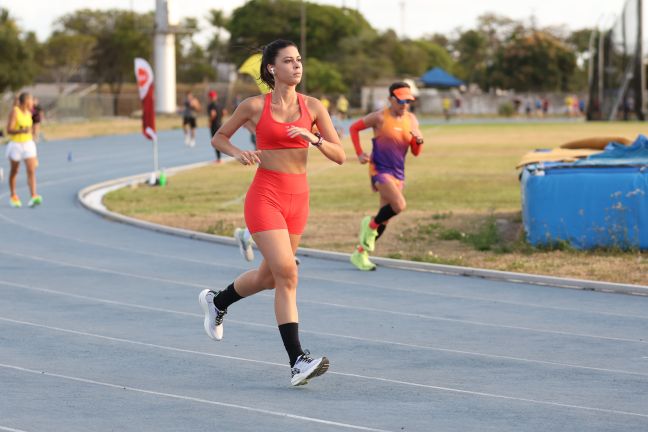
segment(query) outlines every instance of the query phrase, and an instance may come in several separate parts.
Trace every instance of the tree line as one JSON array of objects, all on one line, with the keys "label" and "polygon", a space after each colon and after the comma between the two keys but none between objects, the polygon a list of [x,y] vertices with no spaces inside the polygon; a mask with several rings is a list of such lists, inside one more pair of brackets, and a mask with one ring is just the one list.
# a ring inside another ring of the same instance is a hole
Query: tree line
[{"label": "tree line", "polygon": [[[481,90],[510,89],[518,91],[581,91],[587,86],[585,67],[590,30],[567,31],[563,28],[541,28],[536,25],[493,14],[482,15],[471,30],[458,29],[448,34],[435,33],[418,39],[400,38],[393,30],[377,31],[357,10],[305,2],[307,20],[306,53],[307,91],[317,93],[349,93],[356,96],[362,86],[396,77],[418,77],[431,68],[439,66]],[[133,57],[152,58],[154,23],[154,12],[141,14],[125,10],[102,10],[82,9],[58,18],[54,21],[52,34],[44,41],[38,41],[34,33],[22,32],[7,10],[0,10],[0,91],[15,90],[34,81],[64,83],[72,79],[108,85],[112,93],[118,96],[125,82],[133,82]],[[199,30],[197,18],[184,18],[176,39],[177,77],[179,82],[192,83],[212,81],[216,78],[215,65],[220,62],[241,63],[264,44],[278,38],[300,41],[301,2],[296,0],[251,0],[227,16],[220,10],[211,10],[206,14],[211,37],[204,46],[195,41],[193,34]]]}]

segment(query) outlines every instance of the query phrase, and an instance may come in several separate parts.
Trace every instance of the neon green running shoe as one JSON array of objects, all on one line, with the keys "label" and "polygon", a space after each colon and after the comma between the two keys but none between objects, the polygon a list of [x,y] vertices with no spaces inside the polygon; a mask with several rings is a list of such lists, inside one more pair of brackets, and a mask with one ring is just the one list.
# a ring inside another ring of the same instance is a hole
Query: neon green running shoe
[{"label": "neon green running shoe", "polygon": [[9,201],[10,206],[14,208],[18,208],[22,207],[22,203],[19,197],[17,196],[12,196]]},{"label": "neon green running shoe", "polygon": [[376,270],[376,265],[369,260],[368,252],[360,252],[356,249],[350,258],[350,262],[357,268],[362,271],[372,271]]},{"label": "neon green running shoe", "polygon": [[28,206],[33,208],[34,207],[41,204],[42,202],[42,196],[38,195],[34,196],[33,196],[28,203]]},{"label": "neon green running shoe", "polygon": [[375,242],[379,232],[375,229],[370,228],[371,216],[367,216],[361,220],[361,225],[359,239],[360,244],[365,250],[369,252],[373,252],[375,247]]}]

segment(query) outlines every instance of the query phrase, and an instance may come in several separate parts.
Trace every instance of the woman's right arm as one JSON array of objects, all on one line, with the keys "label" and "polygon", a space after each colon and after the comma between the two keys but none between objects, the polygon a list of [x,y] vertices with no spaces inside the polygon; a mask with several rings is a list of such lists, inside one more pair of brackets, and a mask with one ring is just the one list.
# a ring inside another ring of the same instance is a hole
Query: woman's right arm
[{"label": "woman's right arm", "polygon": [[242,126],[247,122],[253,119],[258,110],[258,105],[257,98],[248,98],[238,105],[231,117],[220,127],[211,140],[212,146],[216,149],[236,159],[243,165],[248,165],[260,163],[259,155],[261,151],[244,151],[233,145],[230,140],[231,136]]},{"label": "woman's right arm", "polygon": [[365,129],[375,127],[377,123],[377,118],[381,112],[373,112],[362,118],[354,123],[350,127],[350,136],[356,152],[358,159],[361,164],[365,164],[370,161],[370,156],[364,152],[360,144],[359,132]]}]

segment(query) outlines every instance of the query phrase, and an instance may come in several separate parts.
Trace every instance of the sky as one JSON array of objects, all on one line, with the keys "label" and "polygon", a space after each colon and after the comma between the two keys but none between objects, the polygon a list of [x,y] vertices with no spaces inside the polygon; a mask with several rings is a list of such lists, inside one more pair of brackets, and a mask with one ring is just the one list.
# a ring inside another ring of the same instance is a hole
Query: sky
[{"label": "sky", "polygon": [[[626,0],[315,0],[311,2],[357,8],[374,28],[381,30],[393,29],[401,36],[415,38],[436,33],[451,35],[456,28],[468,29],[474,27],[477,17],[486,12],[492,12],[512,18],[527,21],[533,16],[539,26],[565,26],[569,31],[601,25],[606,26],[613,22],[614,16],[620,13]],[[103,9],[118,8],[145,12],[155,9],[156,0],[60,0],[0,0],[0,7],[8,9],[23,30],[36,32],[39,40],[44,41],[52,31],[52,23],[58,17],[82,8]],[[235,8],[244,4],[246,0],[172,0],[180,18],[187,17],[199,18],[202,25],[207,28],[207,23],[204,19],[209,9],[222,9],[228,16]],[[198,42],[209,40],[210,35],[205,31],[197,36]]]}]

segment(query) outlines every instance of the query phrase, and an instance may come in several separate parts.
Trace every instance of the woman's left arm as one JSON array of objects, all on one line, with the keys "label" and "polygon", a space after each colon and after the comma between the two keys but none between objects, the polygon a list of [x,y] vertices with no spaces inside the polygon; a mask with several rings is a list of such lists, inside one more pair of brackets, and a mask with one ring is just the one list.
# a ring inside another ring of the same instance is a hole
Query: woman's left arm
[{"label": "woman's left arm", "polygon": [[316,98],[308,97],[306,104],[321,136],[321,142],[319,137],[307,130],[293,126],[288,129],[288,133],[290,137],[300,136],[314,145],[329,159],[341,165],[347,158],[329,114],[320,101]]}]

